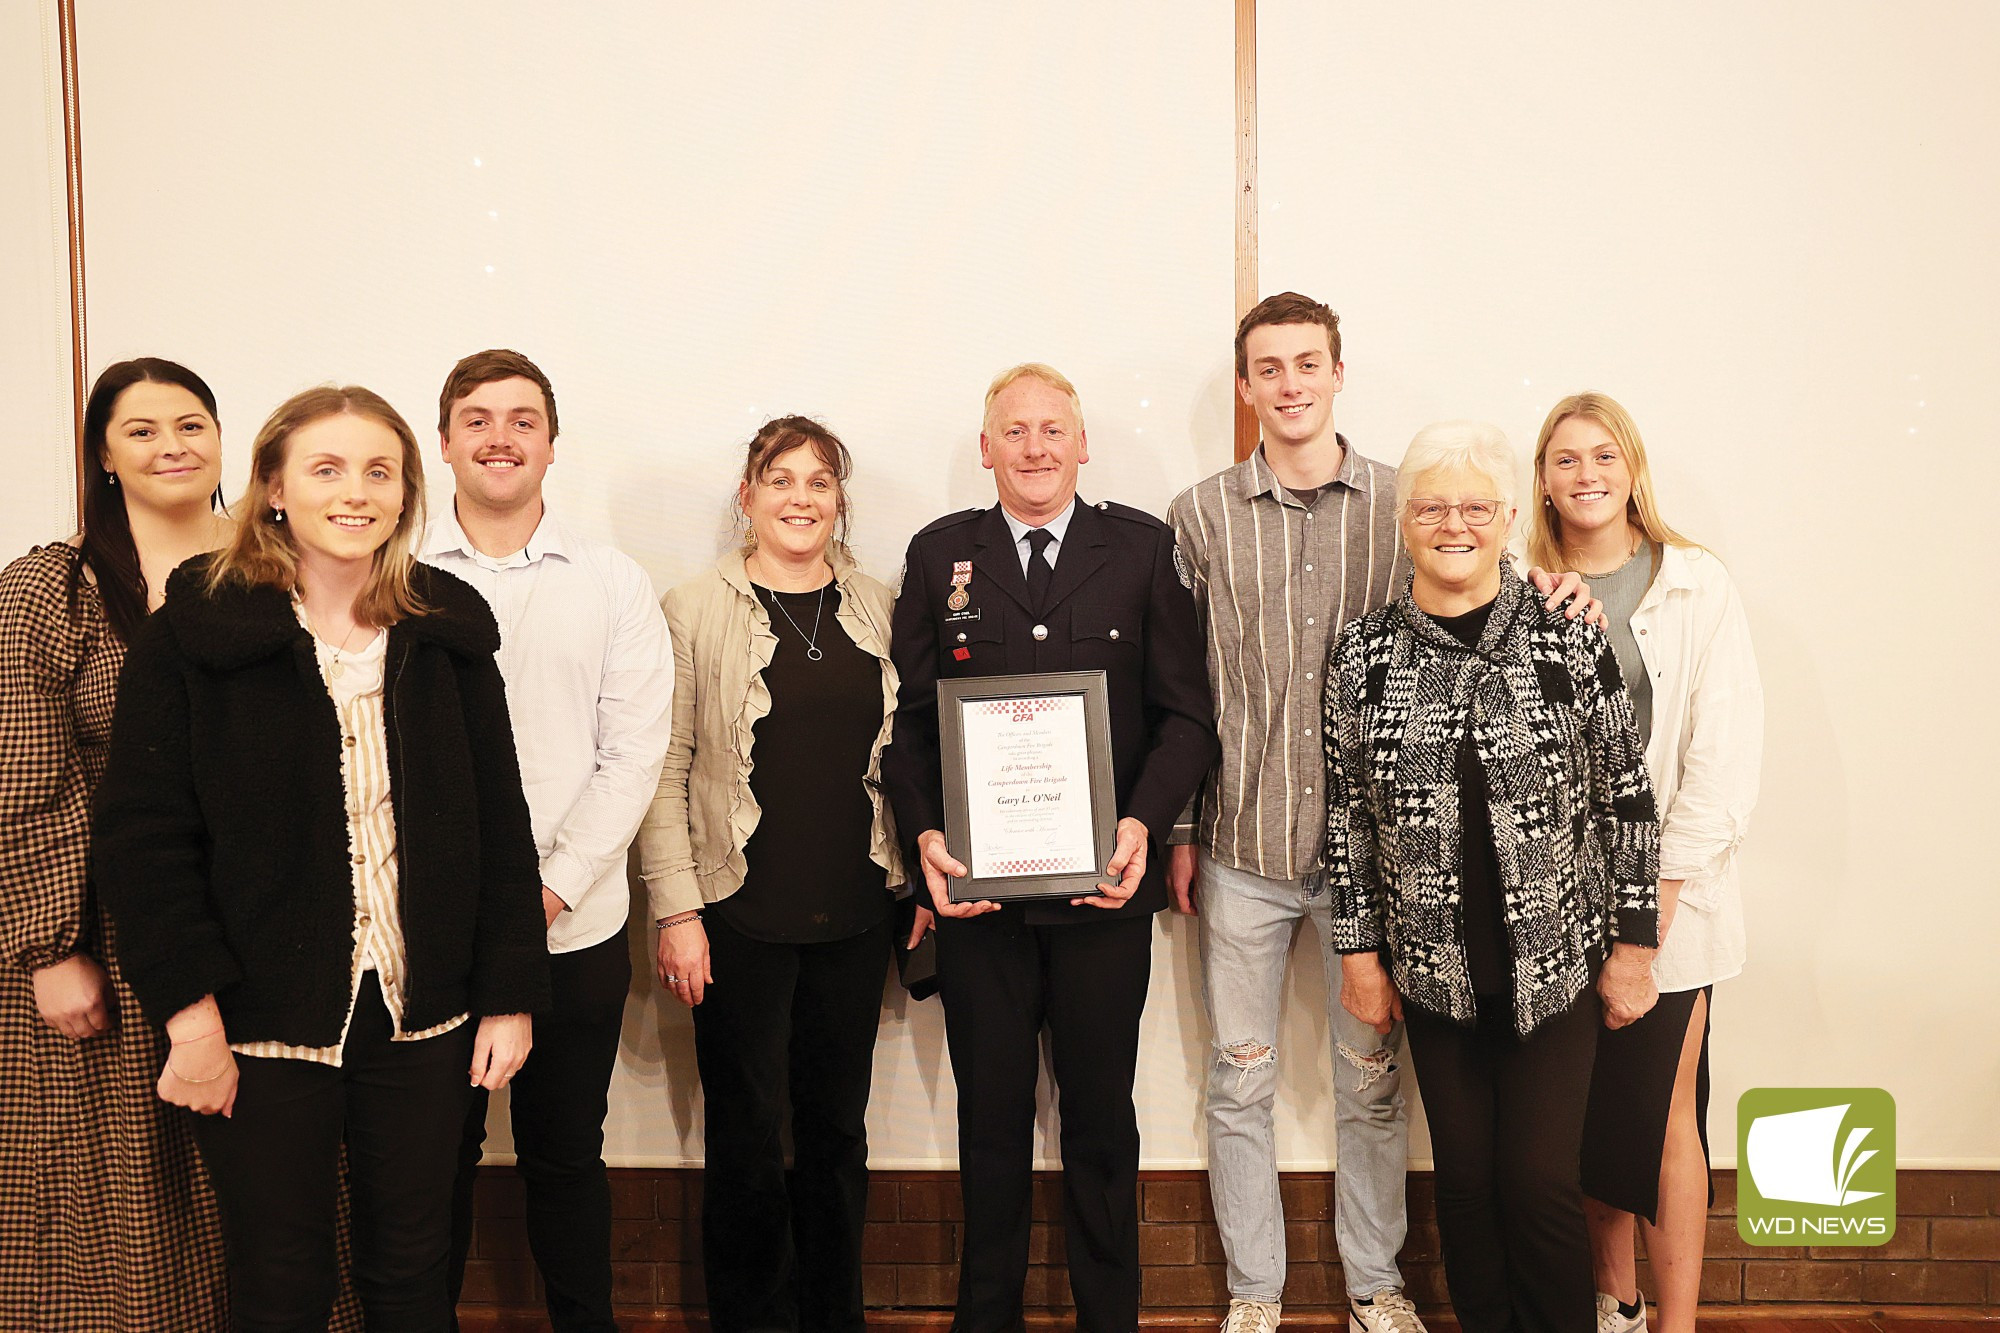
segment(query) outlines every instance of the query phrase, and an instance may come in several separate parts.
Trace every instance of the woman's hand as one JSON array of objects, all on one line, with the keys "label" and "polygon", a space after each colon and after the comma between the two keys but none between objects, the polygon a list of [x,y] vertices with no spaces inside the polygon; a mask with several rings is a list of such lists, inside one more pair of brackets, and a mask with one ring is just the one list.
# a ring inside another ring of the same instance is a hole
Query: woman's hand
[{"label": "woman's hand", "polygon": [[704,925],[698,915],[674,923],[660,926],[656,957],[657,972],[663,988],[690,1008],[703,1002],[706,987],[713,982],[709,947]]},{"label": "woman's hand", "polygon": [[1637,1021],[1652,1009],[1659,998],[1651,967],[1656,950],[1625,943],[1614,944],[1611,954],[1598,978],[1597,989],[1603,1005],[1603,1021],[1608,1029],[1619,1029]]},{"label": "woman's hand", "polygon": [[1369,1025],[1380,1035],[1389,1034],[1393,1023],[1404,1019],[1401,999],[1392,980],[1376,952],[1346,954],[1342,958],[1341,1004],[1356,1018]]},{"label": "woman's hand", "polygon": [[949,898],[949,879],[966,877],[968,868],[949,855],[942,831],[926,830],[917,839],[921,866],[936,914],[955,919],[960,919],[1000,910],[1001,904],[988,900],[958,903]]},{"label": "woman's hand", "polygon": [[479,1020],[469,1074],[471,1085],[493,1091],[505,1087],[524,1062],[532,1048],[532,1020],[529,1014],[487,1015]]},{"label": "woman's hand", "polygon": [[171,1046],[155,1091],[162,1100],[204,1115],[232,1116],[240,1076],[234,1053],[230,1050],[219,1011],[211,995],[171,1016],[165,1027]]},{"label": "woman's hand", "polygon": [[32,977],[36,1005],[43,1021],[63,1035],[79,1040],[109,1032],[113,1024],[108,979],[102,967],[86,954],[78,953],[60,962],[34,970]]},{"label": "woman's hand", "polygon": [[906,943],[906,947],[911,950],[918,948],[924,938],[934,927],[934,914],[928,909],[918,905],[915,909],[911,933]]}]

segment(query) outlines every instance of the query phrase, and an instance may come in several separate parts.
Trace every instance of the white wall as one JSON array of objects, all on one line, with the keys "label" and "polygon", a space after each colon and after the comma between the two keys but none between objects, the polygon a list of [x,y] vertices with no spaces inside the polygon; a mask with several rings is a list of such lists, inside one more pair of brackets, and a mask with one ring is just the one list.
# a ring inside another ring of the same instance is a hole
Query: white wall
[{"label": "white wall", "polygon": [[[220,394],[232,491],[261,416],[293,389],[330,378],[370,383],[426,430],[444,371],[468,349],[518,345],[554,376],[565,426],[551,493],[567,517],[632,551],[665,589],[712,559],[739,445],[768,414],[820,414],[855,447],[859,552],[892,580],[911,529],[992,494],[974,459],[978,396],[994,369],[1031,356],[1064,366],[1082,387],[1094,450],[1084,490],[1151,507],[1229,458],[1233,102],[1226,4],[711,6],[355,3],[328,11],[203,2],[145,6],[81,6],[93,365],[150,352],[193,364]],[[1457,2],[1375,16],[1361,6],[1268,0],[1260,7],[1262,287],[1319,293],[1347,317],[1342,427],[1365,451],[1393,460],[1415,427],[1438,415],[1489,415],[1525,442],[1552,399],[1586,383],[1624,397],[1647,430],[1669,515],[1730,560],[1749,601],[1771,696],[1770,763],[1749,862],[1753,970],[1717,997],[1716,1145],[1726,1161],[1735,1093],[1755,1083],[1877,1083],[1899,1094],[1904,1164],[2000,1164],[1994,874],[1978,840],[1995,728],[1976,682],[1980,506],[1997,479],[1974,414],[1995,357],[1995,92],[2000,14],[1979,5],[1599,7],[1551,1],[1502,15]],[[685,1015],[643,986],[631,1001],[610,1129],[613,1159],[631,1165],[698,1159],[701,1121]],[[1162,918],[1139,1090],[1148,1166],[1197,1163],[1204,1035],[1187,923]],[[889,996],[871,1120],[878,1166],[950,1161],[952,1088],[937,1011]],[[1289,1167],[1325,1166],[1332,1155],[1323,987],[1309,942],[1287,992],[1280,1154]],[[7,335],[67,341],[54,307],[14,316]],[[4,212],[9,254],[30,224]]]},{"label": "white wall", "polygon": [[66,189],[60,63],[53,0],[49,3],[0,5],[0,311],[0,399],[7,407],[10,448],[4,504],[0,504],[0,562],[10,560],[31,546],[68,536],[75,524],[75,455],[70,363],[71,333],[67,269]]},{"label": "white wall", "polygon": [[2000,1164],[2000,876],[1987,844],[2000,732],[1990,700],[1987,499],[2000,491],[1988,411],[2000,346],[2000,87],[2000,8],[1964,2],[1898,6],[1801,0],[1637,6],[1542,0],[1529,9],[1458,2],[1389,8],[1265,0],[1260,9],[1261,284],[1316,293],[1342,313],[1347,378],[1336,419],[1361,450],[1392,461],[1426,421],[1467,415],[1500,422],[1525,456],[1552,402],[1585,387],[1611,392],[1631,409],[1645,434],[1668,520],[1721,554],[1743,588],[1766,684],[1769,726],[1763,795],[1743,861],[1752,963],[1715,995],[1712,1126],[1720,1160],[1733,1161],[1736,1096],[1752,1085],[1883,1086],[1897,1096],[1902,1164]]}]

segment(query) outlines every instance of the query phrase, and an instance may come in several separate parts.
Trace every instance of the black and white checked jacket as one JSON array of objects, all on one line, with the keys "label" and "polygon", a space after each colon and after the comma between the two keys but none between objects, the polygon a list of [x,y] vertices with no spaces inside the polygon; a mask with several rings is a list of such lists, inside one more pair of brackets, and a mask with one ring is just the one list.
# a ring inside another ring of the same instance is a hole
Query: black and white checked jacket
[{"label": "black and white checked jacket", "polygon": [[1657,945],[1659,837],[1654,798],[1632,709],[1610,644],[1600,629],[1543,608],[1533,589],[1503,564],[1501,589],[1479,644],[1469,648],[1416,607],[1410,592],[1344,628],[1329,658],[1323,701],[1328,816],[1324,858],[1333,897],[1333,940],[1342,953],[1387,947],[1396,984],[1407,1000],[1469,1026],[1475,1021],[1475,999],[1466,957],[1461,896],[1456,754],[1468,724],[1487,780],[1513,973],[1515,1027],[1523,1037],[1567,1008],[1588,985],[1613,940]]}]

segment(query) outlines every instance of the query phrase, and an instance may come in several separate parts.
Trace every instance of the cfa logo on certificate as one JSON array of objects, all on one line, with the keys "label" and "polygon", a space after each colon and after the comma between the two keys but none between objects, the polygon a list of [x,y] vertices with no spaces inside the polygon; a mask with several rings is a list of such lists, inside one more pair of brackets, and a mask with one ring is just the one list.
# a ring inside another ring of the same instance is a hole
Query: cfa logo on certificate
[{"label": "cfa logo on certificate", "polygon": [[1821,1089],[1761,1088],[1746,1091],[1739,1101],[1738,1229],[1742,1240],[1755,1245],[1871,1246],[1886,1243],[1895,1234],[1895,1110],[1893,1098],[1882,1089]]}]

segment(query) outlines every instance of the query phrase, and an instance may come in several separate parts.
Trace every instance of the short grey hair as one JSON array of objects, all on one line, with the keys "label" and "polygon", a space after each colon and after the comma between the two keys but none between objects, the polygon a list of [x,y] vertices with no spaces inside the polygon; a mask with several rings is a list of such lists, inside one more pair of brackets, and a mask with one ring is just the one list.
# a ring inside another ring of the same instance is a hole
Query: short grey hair
[{"label": "short grey hair", "polygon": [[1399,510],[1406,508],[1418,482],[1438,472],[1467,471],[1481,475],[1493,484],[1494,496],[1506,509],[1515,509],[1518,490],[1518,460],[1502,429],[1490,423],[1466,420],[1432,423],[1419,431],[1410,444],[1396,474],[1396,497]]}]

